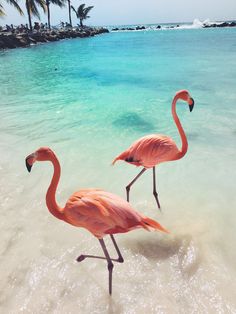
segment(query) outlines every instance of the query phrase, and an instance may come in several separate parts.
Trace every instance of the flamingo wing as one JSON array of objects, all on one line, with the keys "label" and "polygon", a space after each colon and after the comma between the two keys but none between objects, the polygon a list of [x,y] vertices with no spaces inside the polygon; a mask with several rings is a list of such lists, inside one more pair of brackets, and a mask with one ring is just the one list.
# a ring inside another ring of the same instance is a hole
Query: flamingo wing
[{"label": "flamingo wing", "polygon": [[85,228],[98,237],[104,236],[105,234],[126,232],[135,228],[141,227],[148,229],[142,221],[144,217],[135,211],[130,205],[130,204],[121,198],[111,193],[96,189],[90,189],[86,190],[82,190],[73,194],[68,201],[64,209],[65,220],[69,223],[76,226]]},{"label": "flamingo wing", "polygon": [[143,137],[134,142],[128,149],[116,158],[113,162],[114,164],[118,160],[123,160],[129,163],[133,164],[137,166],[142,166],[146,168],[150,168],[155,166],[157,164],[166,161],[174,160],[179,155],[179,151],[173,139],[167,136],[163,135],[156,134],[152,134]]}]

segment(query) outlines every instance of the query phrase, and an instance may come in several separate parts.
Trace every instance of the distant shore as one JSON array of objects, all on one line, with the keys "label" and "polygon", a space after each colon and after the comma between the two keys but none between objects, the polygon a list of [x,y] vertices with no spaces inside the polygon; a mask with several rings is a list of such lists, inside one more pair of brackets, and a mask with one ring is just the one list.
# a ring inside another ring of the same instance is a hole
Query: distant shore
[{"label": "distant shore", "polygon": [[[232,27],[236,27],[236,22],[234,21],[230,22],[224,21],[226,22],[212,23],[205,23],[207,24],[202,23],[201,28],[213,28]],[[132,31],[145,30],[150,28],[143,25],[141,26],[136,26],[114,27],[110,30],[115,31]],[[162,30],[160,29],[175,29],[180,28],[182,27],[178,24],[174,24],[176,25],[162,26],[164,25],[158,25],[153,28],[152,26],[152,29]]]},{"label": "distant shore", "polygon": [[[189,28],[189,26],[178,24],[170,25],[157,25],[152,27],[142,25],[132,26],[123,26],[110,28],[98,27],[84,27],[70,28],[72,27],[66,28],[67,27],[62,28],[49,30],[50,29],[44,29],[29,31],[30,30],[18,31],[17,29],[6,31],[0,31],[0,50],[7,49],[12,49],[22,47],[22,48],[37,44],[42,43],[57,41],[64,39],[79,38],[91,37],[97,35],[110,32],[109,30],[113,32],[118,31],[137,31],[153,29],[157,30],[168,29],[174,29]],[[236,21],[226,21],[222,22],[209,23],[201,22],[199,27],[199,24],[190,26],[190,27],[195,28],[218,28],[231,27],[236,27]]]},{"label": "distant shore", "polygon": [[98,28],[90,27],[86,27],[82,28],[75,28],[47,30],[32,31],[32,32],[28,31],[22,32],[0,32],[0,49],[12,49],[20,47],[28,47],[35,44],[42,43],[57,41],[64,39],[75,38],[81,38],[90,37],[104,33],[108,33],[110,31],[107,29],[102,27]]}]

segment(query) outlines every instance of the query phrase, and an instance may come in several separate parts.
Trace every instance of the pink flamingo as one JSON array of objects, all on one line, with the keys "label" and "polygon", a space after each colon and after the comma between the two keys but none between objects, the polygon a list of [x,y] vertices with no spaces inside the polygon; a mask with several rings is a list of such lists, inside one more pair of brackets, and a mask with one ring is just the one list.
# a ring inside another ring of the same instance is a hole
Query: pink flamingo
[{"label": "pink flamingo", "polygon": [[187,102],[189,106],[190,112],[193,110],[194,104],[194,100],[190,96],[188,90],[182,90],[177,92],[172,102],[172,115],[178,129],[182,142],[182,148],[179,150],[173,139],[169,137],[164,135],[154,134],[148,135],[141,138],[134,142],[128,149],[123,152],[112,161],[113,166],[117,160],[122,160],[128,163],[136,166],[140,166],[145,167],[138,174],[126,187],[127,201],[129,201],[129,196],[130,188],[141,175],[149,168],[153,168],[153,194],[157,203],[158,208],[160,209],[160,203],[158,198],[158,194],[156,190],[156,183],[155,166],[163,162],[177,160],[181,158],[186,154],[188,147],[187,137],[186,136],[182,126],[176,113],[176,106],[177,100],[181,99]]},{"label": "pink flamingo", "polygon": [[[149,218],[142,215],[133,209],[130,204],[118,196],[99,189],[83,189],[73,194],[68,200],[64,208],[62,208],[57,204],[55,195],[60,176],[60,164],[54,152],[49,147],[43,147],[26,157],[26,166],[29,172],[36,161],[49,161],[53,163],[54,171],[52,179],[46,195],[46,203],[50,213],[57,218],[77,227],[81,227],[86,229],[92,233],[99,241],[103,250],[105,257],[90,255],[80,255],[77,259],[78,263],[82,261],[86,258],[91,258],[106,259],[107,261],[109,276],[109,293],[112,294],[112,279],[113,261],[121,263],[124,261],[114,237],[113,234],[120,233],[124,233],[137,228],[143,228],[149,231],[150,229],[159,230],[168,233],[168,231],[157,222]],[[117,259],[111,258],[108,252],[103,239],[104,235],[110,235],[113,244],[118,255]]]}]

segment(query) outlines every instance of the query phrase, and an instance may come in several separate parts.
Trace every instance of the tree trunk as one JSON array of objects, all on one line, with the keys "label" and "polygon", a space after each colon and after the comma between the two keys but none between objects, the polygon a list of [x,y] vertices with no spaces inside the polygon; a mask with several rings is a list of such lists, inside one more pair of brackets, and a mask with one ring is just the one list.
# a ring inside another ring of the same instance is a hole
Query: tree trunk
[{"label": "tree trunk", "polygon": [[26,6],[28,17],[30,30],[32,31],[32,24],[31,17],[31,13],[29,5],[28,0],[26,0]]},{"label": "tree trunk", "polygon": [[72,27],[71,13],[71,7],[70,0],[68,0],[69,16],[69,23],[71,26]]},{"label": "tree trunk", "polygon": [[80,18],[80,25],[83,29],[83,20],[84,19]]},{"label": "tree trunk", "polygon": [[51,29],[50,20],[50,1],[47,0],[46,2],[47,10],[48,25],[48,28]]}]

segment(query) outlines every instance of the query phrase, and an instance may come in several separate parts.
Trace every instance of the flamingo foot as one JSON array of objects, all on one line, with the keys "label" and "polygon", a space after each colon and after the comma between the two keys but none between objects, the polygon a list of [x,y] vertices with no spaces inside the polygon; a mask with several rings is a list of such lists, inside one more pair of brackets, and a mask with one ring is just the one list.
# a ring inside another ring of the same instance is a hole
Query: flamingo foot
[{"label": "flamingo foot", "polygon": [[161,213],[161,208],[160,203],[158,198],[158,194],[155,190],[153,193],[153,194],[157,204],[158,208],[160,211]]},{"label": "flamingo foot", "polygon": [[117,262],[122,263],[124,262],[124,260],[122,256],[118,258],[117,261]]},{"label": "flamingo foot", "polygon": [[76,260],[78,262],[82,262],[86,257],[84,255],[80,255]]}]

